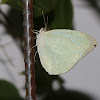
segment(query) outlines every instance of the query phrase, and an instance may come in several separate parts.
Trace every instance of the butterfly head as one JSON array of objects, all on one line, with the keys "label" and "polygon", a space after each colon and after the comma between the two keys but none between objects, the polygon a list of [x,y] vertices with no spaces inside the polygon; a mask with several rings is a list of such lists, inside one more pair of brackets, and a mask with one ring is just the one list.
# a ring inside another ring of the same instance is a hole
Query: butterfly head
[{"label": "butterfly head", "polygon": [[46,28],[41,28],[39,31],[40,34],[46,32],[47,31]]}]

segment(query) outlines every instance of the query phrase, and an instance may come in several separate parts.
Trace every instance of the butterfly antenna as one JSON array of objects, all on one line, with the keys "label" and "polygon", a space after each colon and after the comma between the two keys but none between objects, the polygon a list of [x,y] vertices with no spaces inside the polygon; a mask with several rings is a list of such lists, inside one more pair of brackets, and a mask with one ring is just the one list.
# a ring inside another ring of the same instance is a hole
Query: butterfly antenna
[{"label": "butterfly antenna", "polygon": [[47,17],[47,26],[48,24],[48,15]]},{"label": "butterfly antenna", "polygon": [[42,10],[42,13],[44,21],[45,28],[47,28],[47,25],[45,19],[44,12]]}]

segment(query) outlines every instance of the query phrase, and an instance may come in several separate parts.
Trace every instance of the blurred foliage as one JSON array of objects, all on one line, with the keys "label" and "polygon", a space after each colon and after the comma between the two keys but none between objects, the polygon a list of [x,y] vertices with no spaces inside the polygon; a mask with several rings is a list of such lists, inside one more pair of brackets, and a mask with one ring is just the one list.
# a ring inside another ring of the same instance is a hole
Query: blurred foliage
[{"label": "blurred foliage", "polygon": [[67,90],[62,87],[57,91],[49,91],[51,92],[47,94],[43,99],[44,100],[93,100],[93,98],[91,98],[91,97],[86,95],[86,94],[76,91]]},{"label": "blurred foliage", "polygon": [[20,10],[22,10],[22,0],[2,0],[1,3],[2,4],[7,4],[11,6],[13,8]]},{"label": "blurred foliage", "polygon": [[99,16],[100,19],[100,0],[85,0],[85,2],[87,2],[93,9],[94,7],[94,9]]},{"label": "blurred foliage", "polygon": [[[44,11],[45,16],[47,16],[49,17],[48,22],[48,29],[63,28],[73,28],[71,27],[72,25],[73,13],[73,9],[72,5],[71,0],[37,0],[33,0],[34,2],[33,8],[34,18],[33,17],[34,24],[34,28],[39,30],[42,27],[44,27],[43,17],[42,15],[42,11]],[[41,96],[42,97],[43,95],[43,99],[40,100],[56,100],[54,99],[61,100],[81,100],[83,99],[79,99],[84,97],[83,93],[70,92],[70,91],[63,88],[63,85],[64,81],[58,76],[49,76],[47,72],[45,72],[45,71],[42,67],[39,60],[39,56],[36,56],[35,73],[36,71],[36,91],[37,95]],[[19,39],[21,41],[23,41],[23,24],[22,7],[22,0],[2,0],[1,4],[8,4],[11,8],[9,11],[7,17],[1,10],[0,12],[4,17],[6,21],[6,23],[1,20],[0,18],[0,23],[4,25],[6,29],[7,33],[8,33],[13,37],[15,41]],[[0,83],[0,100],[24,100],[22,99],[21,99],[16,88],[11,84],[7,82],[1,80]],[[60,89],[56,91],[52,89],[52,84],[55,80],[59,83],[60,87]],[[85,99],[83,100],[93,100],[89,98]],[[21,48],[23,48],[22,46]]]},{"label": "blurred foliage", "polygon": [[17,88],[16,90],[15,86],[8,82],[3,80],[0,80],[0,100],[25,100],[21,98],[19,94]]}]

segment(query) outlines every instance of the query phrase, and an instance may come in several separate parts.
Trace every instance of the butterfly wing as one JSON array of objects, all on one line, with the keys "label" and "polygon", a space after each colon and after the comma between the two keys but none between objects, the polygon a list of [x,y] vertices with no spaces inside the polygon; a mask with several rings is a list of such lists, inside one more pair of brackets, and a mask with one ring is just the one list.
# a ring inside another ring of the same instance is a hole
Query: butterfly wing
[{"label": "butterfly wing", "polygon": [[96,41],[91,37],[90,36],[83,33],[78,32],[74,31],[73,32],[70,30],[51,30],[46,32],[40,37],[40,41],[41,41],[38,46],[38,51],[41,63],[43,67],[49,74],[56,75],[67,72],[69,70],[84,56],[94,48],[94,45],[96,45]]},{"label": "butterfly wing", "polygon": [[61,29],[58,29],[54,30],[48,31],[48,34],[55,34],[66,38],[73,42],[79,49],[79,53],[81,59],[83,57],[88,53],[95,47],[96,47],[97,43],[97,42],[94,38],[89,35],[88,34],[73,30]]}]

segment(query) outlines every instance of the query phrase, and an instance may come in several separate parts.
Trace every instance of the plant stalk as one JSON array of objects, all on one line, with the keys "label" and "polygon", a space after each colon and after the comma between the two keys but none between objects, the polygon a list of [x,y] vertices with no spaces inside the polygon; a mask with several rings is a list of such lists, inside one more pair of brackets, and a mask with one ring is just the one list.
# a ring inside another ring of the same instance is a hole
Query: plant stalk
[{"label": "plant stalk", "polygon": [[25,53],[25,68],[26,82],[25,87],[26,85],[26,100],[36,100],[35,89],[36,88],[35,83],[35,68],[34,55],[35,49],[31,47],[35,46],[34,45],[34,35],[31,30],[33,29],[33,0],[23,0],[23,10],[24,24],[23,22],[24,28],[24,37]]}]

